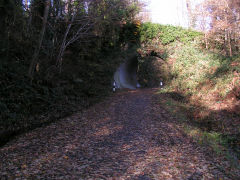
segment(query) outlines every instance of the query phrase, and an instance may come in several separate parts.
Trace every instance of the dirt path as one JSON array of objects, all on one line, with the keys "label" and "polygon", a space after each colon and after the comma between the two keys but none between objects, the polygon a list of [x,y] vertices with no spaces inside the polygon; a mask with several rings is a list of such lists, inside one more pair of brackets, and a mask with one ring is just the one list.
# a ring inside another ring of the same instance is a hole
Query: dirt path
[{"label": "dirt path", "polygon": [[209,157],[206,151],[194,143],[179,130],[175,118],[171,117],[164,109],[152,103],[154,90],[150,89],[117,93],[112,97],[101,103],[94,106],[83,112],[64,119],[47,127],[38,129],[23,135],[9,143],[0,149],[0,179],[98,179],[134,179],[138,180],[165,179],[232,179],[226,176],[218,165],[216,160]]}]

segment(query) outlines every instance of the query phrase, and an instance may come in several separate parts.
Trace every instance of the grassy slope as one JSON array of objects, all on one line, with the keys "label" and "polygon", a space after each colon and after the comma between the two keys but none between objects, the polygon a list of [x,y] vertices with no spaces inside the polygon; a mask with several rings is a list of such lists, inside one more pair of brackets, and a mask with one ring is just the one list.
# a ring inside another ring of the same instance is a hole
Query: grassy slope
[{"label": "grassy slope", "polygon": [[180,100],[174,96],[176,100],[169,100],[168,105],[169,109],[173,110],[177,113],[184,111],[188,123],[184,123],[185,125],[186,132],[197,140],[198,142],[207,144],[211,146],[216,153],[227,155],[235,164],[239,166],[237,162],[240,157],[239,145],[240,122],[239,118],[240,114],[239,97],[239,87],[240,79],[236,75],[240,68],[240,66],[232,66],[240,62],[240,57],[227,58],[215,53],[200,48],[198,43],[194,42],[190,42],[186,44],[177,43],[169,45],[168,49],[174,49],[167,62],[171,62],[173,78],[169,85],[162,93],[178,93],[185,98]]},{"label": "grassy slope", "polygon": [[[171,77],[167,83],[167,86],[159,92],[159,103],[163,104],[171,112],[177,115],[182,123],[187,134],[193,137],[201,144],[208,144],[213,150],[219,154],[223,154],[232,159],[235,165],[239,166],[238,161],[240,157],[240,143],[239,139],[240,129],[240,103],[239,99],[240,91],[240,57],[236,56],[232,58],[224,57],[216,50],[212,51],[204,49],[201,39],[201,33],[187,30],[177,27],[152,24],[143,25],[144,31],[141,38],[144,45],[140,52],[153,51],[163,57],[170,67],[171,71]],[[154,35],[146,35],[145,31]],[[151,26],[153,26],[151,31]]]}]

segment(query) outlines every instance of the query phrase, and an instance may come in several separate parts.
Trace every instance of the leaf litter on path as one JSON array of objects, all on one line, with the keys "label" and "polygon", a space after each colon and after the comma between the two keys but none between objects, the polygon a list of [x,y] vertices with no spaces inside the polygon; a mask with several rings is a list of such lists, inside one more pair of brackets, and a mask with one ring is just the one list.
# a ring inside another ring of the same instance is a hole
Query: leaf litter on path
[{"label": "leaf litter on path", "polygon": [[207,149],[199,146],[183,133],[179,127],[176,118],[172,117],[164,108],[153,103],[155,89],[143,89],[141,90],[118,92],[104,101],[80,113],[75,114],[58,122],[52,124],[46,127],[40,128],[20,136],[7,144],[0,149],[0,179],[117,179],[121,180],[130,179],[190,179],[237,179],[237,177],[230,176],[218,167],[223,167],[222,160],[210,155]]}]

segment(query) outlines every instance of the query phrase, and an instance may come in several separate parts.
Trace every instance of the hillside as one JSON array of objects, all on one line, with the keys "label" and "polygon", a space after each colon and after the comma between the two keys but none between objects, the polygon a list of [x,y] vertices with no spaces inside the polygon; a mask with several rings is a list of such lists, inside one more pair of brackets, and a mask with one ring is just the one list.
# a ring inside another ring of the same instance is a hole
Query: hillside
[{"label": "hillside", "polygon": [[221,50],[214,47],[206,49],[204,43],[204,36],[202,33],[177,27],[160,25],[158,24],[147,23],[142,25],[140,30],[142,46],[139,50],[141,57],[139,66],[140,66],[139,78],[141,83],[147,87],[152,85],[159,86],[159,82],[163,81],[165,87],[159,90],[159,103],[167,107],[169,111],[178,116],[180,121],[182,121],[186,131],[189,135],[198,140],[199,143],[210,145],[218,154],[224,154],[233,159],[240,157],[240,140],[240,57],[238,52],[233,57],[229,57],[222,54]]},{"label": "hillside", "polygon": [[141,7],[136,3],[130,3],[126,1],[69,1],[63,3],[62,1],[38,0],[25,1],[5,0],[0,2],[0,24],[2,28],[0,30],[0,90],[0,146],[8,141],[14,136],[38,127],[44,126],[56,121],[63,117],[70,115],[74,112],[80,111],[101,100],[111,93],[112,87],[113,75],[118,66],[128,57],[128,52],[124,47],[130,41],[136,39],[136,36],[132,33],[135,26],[133,25],[135,17]]}]

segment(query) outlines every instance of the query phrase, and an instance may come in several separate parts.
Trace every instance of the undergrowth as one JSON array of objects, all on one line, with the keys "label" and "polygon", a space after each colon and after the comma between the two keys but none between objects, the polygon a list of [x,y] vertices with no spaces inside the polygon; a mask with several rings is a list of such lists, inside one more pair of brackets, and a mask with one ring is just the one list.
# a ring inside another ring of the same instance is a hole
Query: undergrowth
[{"label": "undergrowth", "polygon": [[[240,113],[240,97],[240,56],[236,55],[232,57],[228,57],[222,54],[220,49],[206,49],[204,46],[203,34],[195,31],[168,25],[163,25],[147,23],[142,26],[140,33],[140,38],[142,46],[139,51],[145,59],[154,58],[160,58],[166,62],[169,68],[161,70],[164,71],[169,70],[168,74],[168,78],[164,78],[164,85],[164,89],[159,90],[160,103],[179,118],[179,122],[182,123],[186,133],[201,144],[209,145],[217,154],[221,154],[232,160],[234,165],[239,167],[240,151],[240,121],[239,117]],[[149,72],[144,75],[152,78],[152,73]],[[159,79],[163,79],[162,77],[154,77]]]},{"label": "undergrowth", "polygon": [[[165,90],[167,92],[175,92],[179,93],[187,99],[187,102],[180,102],[180,105],[188,115],[191,123],[197,124],[197,128],[192,128],[192,126],[187,127],[187,133],[197,139],[199,143],[209,144],[217,153],[224,153],[225,155],[234,159],[234,154],[239,160],[240,156],[239,147],[240,143],[239,138],[240,133],[239,120],[239,109],[237,105],[239,101],[236,96],[231,96],[231,102],[227,95],[234,93],[234,88],[239,87],[240,83],[239,79],[233,85],[233,81],[235,77],[235,73],[239,73],[240,66],[232,66],[233,63],[240,62],[240,57],[235,57],[229,58],[207,50],[202,49],[199,42],[195,41],[187,44],[178,43],[178,47],[176,49],[174,44],[169,45],[170,50],[173,46],[175,50],[169,56],[169,62],[174,58],[174,62],[171,67],[172,78]],[[236,153],[231,153],[231,149]]]},{"label": "undergrowth", "polygon": [[[201,49],[198,42],[190,42],[187,44],[180,44],[175,50],[169,57],[175,59],[175,62],[172,67],[172,72],[173,78],[171,82],[171,87],[176,88],[181,91],[183,91],[187,94],[195,94],[202,90],[200,86],[208,82],[213,86],[209,91],[218,91],[221,97],[225,97],[231,90],[230,84],[231,84],[234,75],[233,74],[234,71],[240,71],[240,67],[231,66],[231,63],[236,62],[240,62],[240,57],[236,57],[230,58],[214,53]],[[173,45],[168,48],[173,48]]]},{"label": "undergrowth", "polygon": [[150,23],[144,23],[140,28],[140,39],[141,43],[145,43],[150,42],[151,44],[152,40],[153,40],[157,38],[163,45],[166,45],[173,42],[178,41],[185,43],[192,41],[197,37],[201,35],[201,33],[196,31],[187,30],[181,27],[178,27],[170,25],[164,25],[152,23],[148,22]]},{"label": "undergrowth", "polygon": [[122,62],[127,55],[127,52],[119,52],[119,50],[115,50],[110,53],[100,54],[95,58],[90,59],[79,59],[79,55],[75,54],[71,54],[65,57],[64,66],[61,75],[48,79],[41,78],[45,76],[38,77],[30,84],[30,80],[26,74],[28,68],[28,64],[25,64],[14,59],[6,61],[2,60],[0,63],[0,139],[0,145],[5,143],[14,136],[18,134],[50,123],[56,121],[60,118],[70,115],[74,112],[79,111],[101,100],[111,93],[111,83],[113,74],[118,64]]}]

